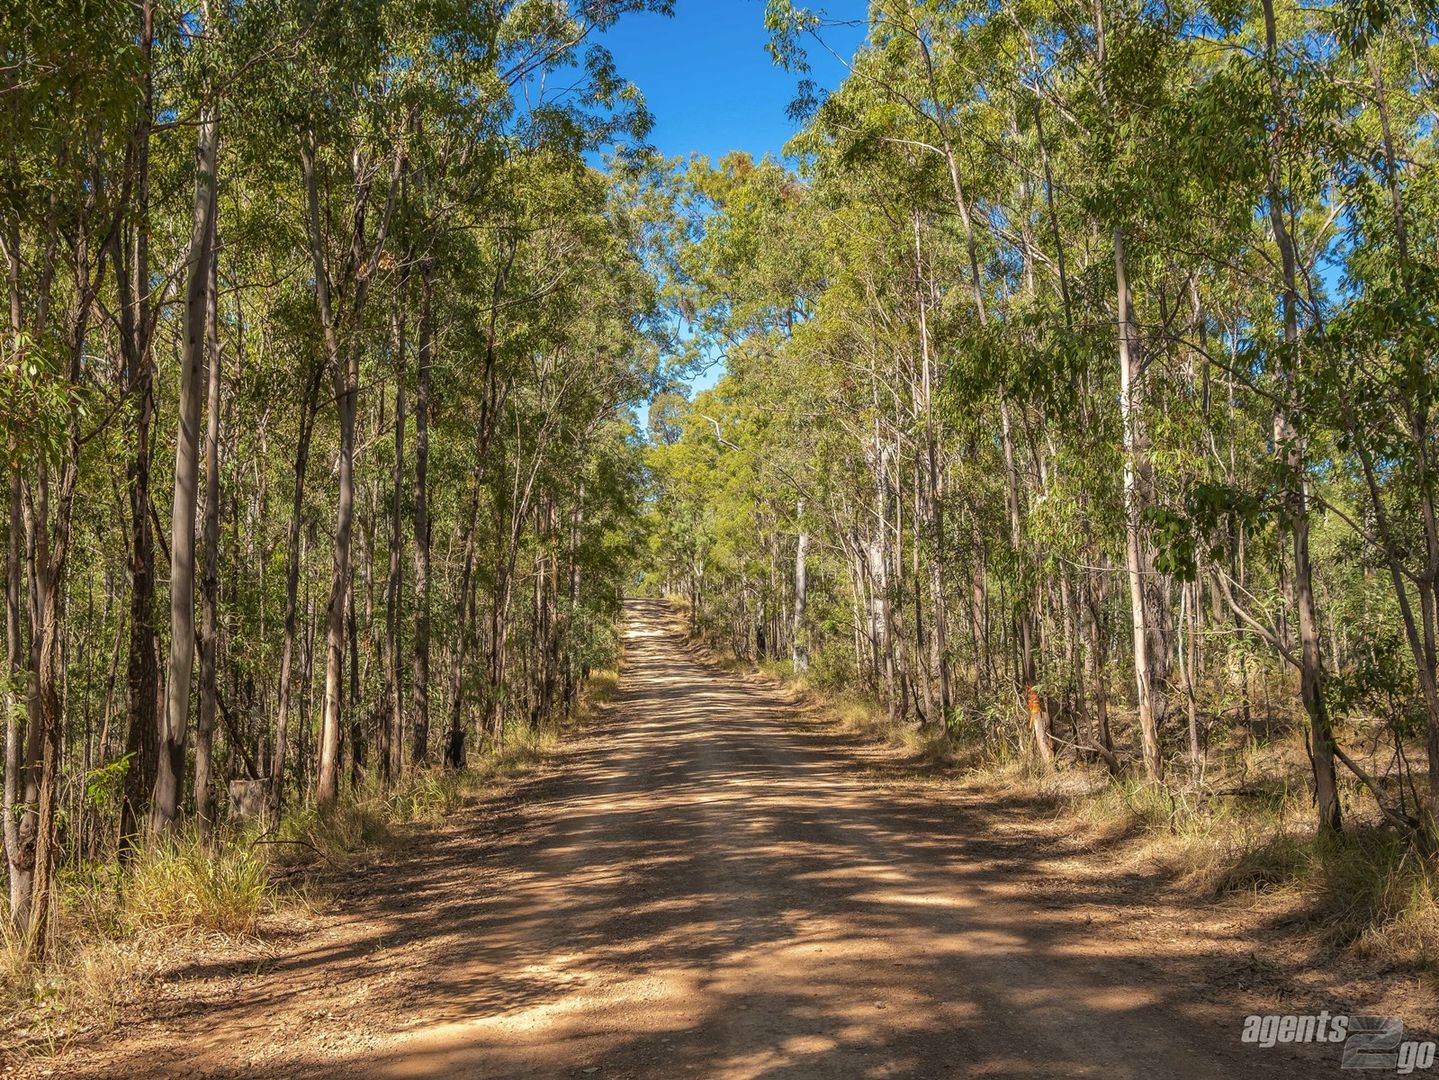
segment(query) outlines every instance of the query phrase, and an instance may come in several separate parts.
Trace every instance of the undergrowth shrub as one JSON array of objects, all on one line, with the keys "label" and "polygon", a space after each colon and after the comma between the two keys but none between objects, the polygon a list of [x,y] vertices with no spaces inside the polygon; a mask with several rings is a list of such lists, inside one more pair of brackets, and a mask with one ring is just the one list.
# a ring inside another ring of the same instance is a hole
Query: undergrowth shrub
[{"label": "undergrowth shrub", "polygon": [[283,818],[276,831],[275,842],[280,846],[291,844],[296,846],[279,854],[281,861],[309,861],[303,848],[330,861],[339,861],[368,847],[382,844],[390,837],[390,830],[381,806],[374,800],[363,796],[356,798],[345,797],[326,807],[306,807],[292,811]]},{"label": "undergrowth shrub", "polygon": [[120,928],[129,931],[148,929],[213,931],[236,936],[251,933],[272,891],[266,865],[250,846],[240,844],[206,847],[192,836],[177,841],[153,845],[140,852],[121,887]]}]

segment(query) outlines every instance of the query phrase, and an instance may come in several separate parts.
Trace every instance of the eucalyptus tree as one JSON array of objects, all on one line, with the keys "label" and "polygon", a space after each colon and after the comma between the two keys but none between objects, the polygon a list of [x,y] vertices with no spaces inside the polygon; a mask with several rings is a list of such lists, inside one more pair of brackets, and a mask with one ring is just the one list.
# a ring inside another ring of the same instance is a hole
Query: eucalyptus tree
[{"label": "eucalyptus tree", "polygon": [[[152,829],[172,832],[179,824],[181,792],[185,773],[191,682],[195,656],[194,600],[196,544],[195,523],[198,500],[202,408],[207,369],[218,364],[218,353],[210,354],[216,303],[214,266],[218,215],[217,188],[218,135],[214,104],[209,87],[201,87],[197,116],[190,240],[185,250],[185,285],[181,332],[182,336],[170,550],[170,648],[165,690],[165,709],[159,732],[157,770],[152,807]],[[199,761],[202,800],[208,799],[208,745]],[[202,39],[215,31],[206,6],[202,6],[198,35]]]}]

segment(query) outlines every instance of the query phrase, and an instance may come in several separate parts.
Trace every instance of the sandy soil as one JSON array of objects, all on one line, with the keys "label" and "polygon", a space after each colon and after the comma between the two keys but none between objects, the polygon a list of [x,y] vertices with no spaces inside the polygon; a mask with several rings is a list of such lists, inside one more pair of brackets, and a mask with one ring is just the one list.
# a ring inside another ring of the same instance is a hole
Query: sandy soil
[{"label": "sandy soil", "polygon": [[1347,1007],[1270,977],[1255,953],[1253,920],[1213,905],[1201,910],[1131,868],[1105,867],[1102,853],[1079,855],[1018,797],[996,802],[907,776],[795,706],[780,690],[714,668],[688,651],[657,603],[631,604],[621,693],[601,723],[571,741],[556,763],[338,881],[334,909],[298,933],[233,959],[169,970],[117,1035],[23,1067],[22,1076],[127,1077],[823,1078],[896,1077],[1308,1078],[1340,1074],[1338,1046],[1256,1048],[1239,1042],[1244,1013]]}]

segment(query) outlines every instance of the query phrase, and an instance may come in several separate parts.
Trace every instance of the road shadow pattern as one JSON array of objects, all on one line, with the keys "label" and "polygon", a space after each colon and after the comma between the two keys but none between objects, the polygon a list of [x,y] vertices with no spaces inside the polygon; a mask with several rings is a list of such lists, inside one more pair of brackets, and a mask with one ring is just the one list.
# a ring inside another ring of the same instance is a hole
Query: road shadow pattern
[{"label": "road shadow pattern", "polygon": [[[1049,870],[1059,851],[1040,831],[993,828],[1036,811],[1021,798],[976,808],[903,782],[885,783],[857,765],[850,739],[814,724],[798,724],[784,694],[720,671],[688,652],[656,602],[630,601],[621,691],[601,723],[571,743],[562,760],[393,854],[341,888],[347,932],[284,942],[251,973],[237,973],[233,995],[170,1013],[156,1041],[114,1046],[102,1065],[74,1076],[341,1077],[611,1078],[1076,1077],[1132,1078],[1338,1075],[1338,1047],[1256,1049],[1238,1042],[1242,1016],[1211,991],[1218,956],[1236,944],[1107,936],[1101,928],[1134,912],[1137,883],[1124,875],[1062,883]],[[216,977],[213,969],[168,971],[169,984]]]}]

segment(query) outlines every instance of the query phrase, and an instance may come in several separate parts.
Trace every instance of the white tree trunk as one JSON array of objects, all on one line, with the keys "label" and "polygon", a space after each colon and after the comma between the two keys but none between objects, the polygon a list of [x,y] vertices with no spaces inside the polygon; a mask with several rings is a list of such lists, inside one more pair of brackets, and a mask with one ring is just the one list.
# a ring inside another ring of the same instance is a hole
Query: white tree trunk
[{"label": "white tree trunk", "polygon": [[791,643],[792,664],[796,672],[808,671],[809,657],[805,627],[807,596],[807,560],[810,543],[810,537],[804,522],[805,503],[802,498],[797,505],[797,517],[800,529],[796,544],[794,579],[793,620]]},{"label": "white tree trunk", "polygon": [[1133,643],[1138,715],[1146,777],[1153,782],[1162,779],[1162,766],[1153,701],[1153,673],[1149,653],[1149,626],[1144,583],[1145,563],[1141,546],[1141,523],[1142,501],[1137,482],[1142,439],[1139,414],[1143,395],[1136,382],[1132,344],[1132,298],[1127,278],[1123,231],[1117,226],[1112,231],[1114,250],[1118,312],[1121,414],[1123,426],[1123,486],[1125,509],[1126,561],[1130,591]]}]

